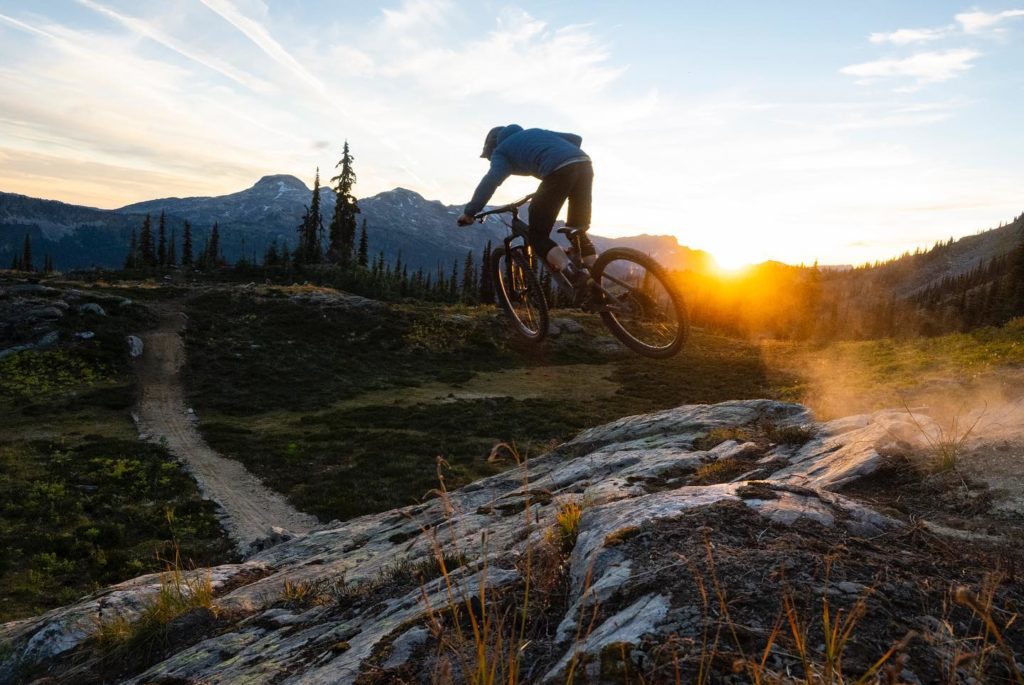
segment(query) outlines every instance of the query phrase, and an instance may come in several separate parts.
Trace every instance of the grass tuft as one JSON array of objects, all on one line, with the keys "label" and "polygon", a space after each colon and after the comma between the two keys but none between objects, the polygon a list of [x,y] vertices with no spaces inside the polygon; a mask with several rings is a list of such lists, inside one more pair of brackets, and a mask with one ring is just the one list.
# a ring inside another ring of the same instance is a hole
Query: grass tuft
[{"label": "grass tuft", "polygon": [[129,618],[119,615],[97,621],[93,638],[102,655],[109,660],[134,660],[144,655],[146,659],[167,645],[170,624],[192,610],[203,609],[216,613],[213,602],[214,594],[210,572],[187,571],[183,569],[178,549],[176,545],[173,559],[166,561],[168,570],[160,575],[160,587],[157,593],[145,604],[137,617]]},{"label": "grass tuft", "polygon": [[711,430],[705,435],[697,439],[694,444],[694,449],[705,451],[709,450],[727,441],[732,440],[739,442],[746,442],[754,438],[754,433],[750,428],[743,426],[733,426],[731,427],[718,427]]},{"label": "grass tuft", "polygon": [[977,428],[985,413],[984,411],[972,420],[962,418],[961,413],[957,412],[950,420],[947,427],[935,421],[935,430],[928,430],[922,425],[904,401],[904,407],[909,417],[925,440],[928,446],[931,457],[931,467],[937,472],[943,473],[955,471],[971,436]]},{"label": "grass tuft", "polygon": [[552,537],[559,547],[565,552],[571,551],[575,546],[578,537],[580,520],[584,509],[577,501],[568,501],[559,505],[555,514],[555,524],[552,530]]},{"label": "grass tuft", "polygon": [[741,459],[731,458],[717,460],[701,465],[695,472],[690,482],[691,485],[710,485],[728,482],[747,472],[751,469],[751,462]]}]

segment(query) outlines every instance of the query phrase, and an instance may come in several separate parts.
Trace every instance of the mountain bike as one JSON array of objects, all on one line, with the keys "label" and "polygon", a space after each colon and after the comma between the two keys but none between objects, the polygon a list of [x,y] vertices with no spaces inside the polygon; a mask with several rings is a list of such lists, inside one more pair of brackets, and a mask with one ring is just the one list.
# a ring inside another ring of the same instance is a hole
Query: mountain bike
[{"label": "mountain bike", "polygon": [[[584,311],[598,314],[609,331],[627,347],[637,353],[652,358],[668,358],[679,352],[689,333],[688,317],[682,294],[663,268],[651,257],[635,249],[619,247],[601,253],[591,269],[582,260],[580,238],[587,229],[564,227],[557,230],[571,243],[567,253],[573,274],[587,274],[589,279],[577,278],[570,280],[563,271],[551,273],[551,281],[566,292],[575,306]],[[532,194],[509,204],[478,213],[473,217],[481,223],[489,215],[510,215],[510,219],[501,219],[510,230],[502,245],[492,252],[490,267],[497,299],[515,332],[525,340],[537,343],[547,337],[549,322],[549,304],[538,275],[547,265],[543,258],[535,255],[529,244],[527,223],[519,219],[519,209],[533,198]]]}]

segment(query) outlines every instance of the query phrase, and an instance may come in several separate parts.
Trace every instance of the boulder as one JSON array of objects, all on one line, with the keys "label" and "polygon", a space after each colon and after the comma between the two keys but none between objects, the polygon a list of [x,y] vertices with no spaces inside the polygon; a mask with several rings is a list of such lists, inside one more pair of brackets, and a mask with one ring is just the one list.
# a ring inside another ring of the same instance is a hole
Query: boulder
[{"label": "boulder", "polygon": [[28,311],[25,316],[26,320],[31,322],[42,321],[50,321],[60,319],[65,314],[62,309],[55,306],[47,306],[43,307],[37,307]]},{"label": "boulder", "polygon": [[578,334],[584,332],[584,327],[577,321],[571,318],[559,317],[551,320],[549,325],[550,329],[559,333]]},{"label": "boulder", "polygon": [[46,295],[60,292],[54,288],[35,283],[23,283],[9,286],[8,290],[11,294],[22,295]]},{"label": "boulder", "polygon": [[16,353],[33,349],[33,346],[29,345],[18,345],[7,348],[0,350],[0,359],[3,359],[7,357]]},{"label": "boulder", "polygon": [[248,550],[250,554],[268,549],[276,545],[286,542],[295,538],[296,534],[284,528],[277,526],[272,526],[267,532],[265,536],[254,541],[250,545]]},{"label": "boulder", "polygon": [[138,358],[142,356],[144,349],[144,343],[138,336],[132,335],[128,335],[126,340],[131,358]]},{"label": "boulder", "polygon": [[48,331],[35,345],[35,349],[44,350],[51,349],[57,345],[60,337],[58,331]]},{"label": "boulder", "polygon": [[99,304],[90,302],[80,305],[78,308],[79,313],[84,314],[90,314],[98,316],[106,316],[106,311]]}]

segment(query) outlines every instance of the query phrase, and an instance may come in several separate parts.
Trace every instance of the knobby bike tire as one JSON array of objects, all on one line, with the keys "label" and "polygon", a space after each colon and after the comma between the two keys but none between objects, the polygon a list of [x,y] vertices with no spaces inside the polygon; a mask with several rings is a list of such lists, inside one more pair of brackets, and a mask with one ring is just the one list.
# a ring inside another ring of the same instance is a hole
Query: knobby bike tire
[{"label": "knobby bike tire", "polygon": [[505,247],[499,247],[492,252],[490,265],[496,297],[516,334],[525,340],[535,343],[542,341],[548,333],[549,321],[549,313],[548,306],[539,282],[527,259],[520,249],[513,248],[510,257],[511,264],[518,270],[515,276],[522,279],[523,296],[530,298],[537,311],[537,324],[534,329],[522,321],[511,300],[509,290],[515,286],[509,282],[510,274],[501,268],[501,261],[505,254]]},{"label": "knobby bike tire", "polygon": [[623,261],[632,262],[645,269],[665,290],[669,296],[677,318],[677,329],[671,342],[663,346],[650,345],[634,337],[620,322],[613,311],[605,310],[599,312],[604,324],[615,337],[631,350],[646,357],[659,359],[671,357],[679,352],[689,335],[689,323],[685,304],[681,291],[670,279],[667,273],[654,259],[640,251],[629,248],[612,248],[601,254],[596,261],[592,271],[594,280],[601,285],[605,268],[613,261]]}]

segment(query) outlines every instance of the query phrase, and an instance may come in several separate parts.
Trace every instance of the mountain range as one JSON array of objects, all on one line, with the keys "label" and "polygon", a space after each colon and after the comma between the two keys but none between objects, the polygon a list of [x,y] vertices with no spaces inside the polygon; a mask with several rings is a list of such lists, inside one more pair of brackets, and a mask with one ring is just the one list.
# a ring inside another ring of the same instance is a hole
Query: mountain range
[{"label": "mountain range", "polygon": [[[48,253],[58,269],[119,267],[124,262],[133,229],[138,230],[147,214],[155,219],[164,212],[169,238],[172,231],[180,242],[184,220],[191,222],[197,251],[205,244],[214,221],[219,224],[221,249],[230,263],[242,257],[258,262],[272,242],[293,247],[301,218],[312,197],[312,190],[299,178],[289,175],[268,175],[246,190],[221,196],[153,199],[109,211],[0,192],[0,268],[8,265],[21,251],[25,234],[30,236],[38,265]],[[455,221],[462,208],[427,199],[412,190],[398,188],[359,199],[360,220],[366,222],[371,257],[382,252],[389,263],[400,257],[407,266],[430,270],[463,260],[469,251],[479,254],[487,243],[498,244],[507,234],[507,229],[497,216],[468,228],[457,228]],[[1020,217],[1010,224],[961,239],[943,247],[940,258],[914,262],[914,269],[902,269],[900,259],[880,267],[902,271],[891,287],[896,295],[908,296],[945,277],[960,275],[1015,247],[1023,224]],[[701,269],[714,263],[709,254],[680,245],[674,236],[642,234],[623,238],[592,237],[600,250],[615,245],[629,245],[654,256],[665,265],[677,269]],[[335,204],[335,194],[330,188],[320,188],[320,202],[325,225],[329,223]]]},{"label": "mountain range", "polygon": [[[39,263],[45,253],[51,255],[58,269],[120,266],[124,262],[133,229],[138,229],[147,214],[155,220],[164,212],[169,236],[173,231],[180,243],[184,221],[190,221],[197,250],[207,241],[213,223],[218,222],[222,251],[230,263],[244,256],[258,262],[272,242],[293,247],[301,219],[313,193],[300,179],[289,175],[269,175],[244,191],[221,196],[153,199],[109,211],[0,192],[0,266],[6,266],[21,251],[25,233],[29,234]],[[400,257],[409,267],[431,269],[463,260],[469,251],[480,253],[488,241],[497,245],[508,233],[503,223],[495,216],[469,228],[458,228],[455,221],[462,208],[428,200],[412,190],[398,188],[358,200],[361,220],[366,222],[371,256],[382,252],[389,263]],[[593,236],[599,248],[626,243],[680,268],[709,263],[708,254],[680,246],[674,237],[649,235],[613,239]],[[320,188],[321,209],[325,225],[329,224],[336,201],[332,189]]]}]

